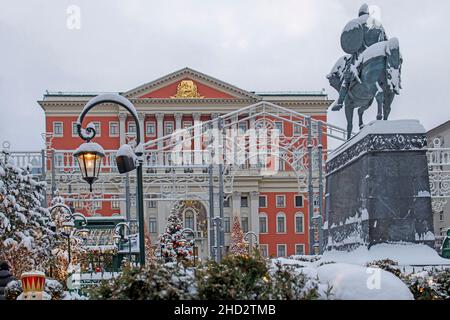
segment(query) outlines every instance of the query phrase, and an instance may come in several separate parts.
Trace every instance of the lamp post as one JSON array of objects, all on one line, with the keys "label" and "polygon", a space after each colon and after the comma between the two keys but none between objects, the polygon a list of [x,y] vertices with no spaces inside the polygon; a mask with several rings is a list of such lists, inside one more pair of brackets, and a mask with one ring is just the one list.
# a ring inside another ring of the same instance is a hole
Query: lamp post
[{"label": "lamp post", "polygon": [[139,257],[141,266],[145,266],[145,249],[143,189],[143,175],[142,171],[143,159],[143,147],[141,144],[141,133],[138,115],[134,106],[129,100],[124,97],[117,94],[102,94],[93,98],[86,104],[78,118],[77,123],[77,128],[78,134],[85,142],[77,150],[76,156],[79,164],[83,179],[89,183],[92,191],[92,185],[99,177],[101,159],[104,154],[103,148],[97,144],[90,142],[95,136],[96,132],[94,126],[88,126],[83,130],[81,126],[84,118],[91,109],[98,105],[106,103],[111,103],[119,105],[127,110],[132,116],[135,122],[136,128],[136,145],[135,150],[131,154],[134,159],[130,159],[128,150],[126,145],[120,147],[126,152],[117,157],[118,168],[120,173],[126,173],[136,168],[137,174],[137,207],[139,226]]},{"label": "lamp post", "polygon": [[114,238],[118,247],[118,249],[120,249],[119,246],[120,242],[124,240],[124,233],[122,236],[120,233],[120,229],[122,228],[127,230],[128,232],[128,249],[129,262],[131,266],[131,228],[129,222],[119,222],[115,227],[115,233]]},{"label": "lamp post", "polygon": [[196,242],[197,238],[196,238],[194,230],[190,228],[183,228],[181,232],[182,234],[187,233],[191,233],[194,241],[194,248],[193,246],[194,252],[194,267],[196,267]]},{"label": "lamp post", "polygon": [[81,226],[84,227],[87,225],[87,220],[85,216],[80,213],[73,213],[71,209],[66,204],[58,203],[49,208],[51,214],[55,209],[60,208],[64,209],[68,215],[65,216],[65,220],[62,225],[62,233],[67,237],[68,241],[68,259],[69,265],[71,262],[71,251],[70,240],[72,235],[74,236],[78,233],[83,239],[87,238],[87,233],[88,235],[89,230],[85,228],[81,229],[74,230],[75,226],[74,220],[78,217],[82,219]]},{"label": "lamp post", "polygon": [[244,236],[244,240],[248,242],[249,244],[249,254],[251,254],[251,250],[252,246],[253,243],[247,240],[248,237],[250,236],[254,236],[255,240],[256,247],[258,250],[258,238],[256,233],[252,231],[247,232]]}]

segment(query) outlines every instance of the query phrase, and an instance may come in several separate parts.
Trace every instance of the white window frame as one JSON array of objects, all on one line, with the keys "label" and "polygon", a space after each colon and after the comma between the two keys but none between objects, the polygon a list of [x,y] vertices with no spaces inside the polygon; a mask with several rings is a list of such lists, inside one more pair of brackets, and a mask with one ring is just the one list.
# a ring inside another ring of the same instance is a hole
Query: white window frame
[{"label": "white window frame", "polygon": [[[165,121],[164,124],[164,135],[172,134],[175,130],[175,126],[174,121]],[[170,134],[167,130],[168,124],[171,124],[172,126],[172,131]]]},{"label": "white window frame", "polygon": [[[120,127],[119,122],[115,121],[110,121],[108,125],[109,136],[112,137],[118,137],[120,134]],[[117,134],[115,134],[111,133],[111,124],[116,124],[117,126]]]},{"label": "white window frame", "polygon": [[[276,233],[279,234],[286,234],[287,232],[287,221],[286,214],[283,212],[278,212],[276,216]],[[279,229],[279,223],[278,219],[279,217],[283,217],[284,218],[283,220],[284,222],[283,227],[284,231],[280,232]]]},{"label": "white window frame", "polygon": [[[231,222],[231,218],[229,216],[225,216],[224,219],[224,232],[227,233],[231,233],[232,227]],[[228,227],[230,228],[225,228],[225,221],[229,222],[228,223]]]},{"label": "white window frame", "polygon": [[[297,208],[304,208],[304,199],[303,195],[294,195],[294,207]],[[302,197],[302,206],[297,206],[296,203],[296,197],[298,197],[298,196]]]},{"label": "white window frame", "polygon": [[301,254],[298,254],[297,250],[297,246],[302,246],[303,250],[302,251],[304,252],[300,255],[305,255],[306,254],[305,251],[305,244],[297,243],[295,245],[295,255],[299,255]]},{"label": "white window frame", "polygon": [[[294,216],[294,225],[295,229],[294,230],[296,234],[304,234],[305,232],[305,216],[303,212],[296,212]],[[297,217],[302,217],[303,222],[302,225],[302,231],[300,232],[297,231]]]},{"label": "white window frame", "polygon": [[[145,124],[145,136],[151,137],[155,137],[156,135],[156,122],[154,121],[146,121]],[[153,127],[153,133],[149,133],[148,130],[148,128],[151,124]]]},{"label": "white window frame", "polygon": [[[297,124],[293,124],[293,136],[301,136],[303,133],[303,127],[301,125]],[[296,127],[300,128],[300,132],[298,133],[296,133],[295,129]]]},{"label": "white window frame", "polygon": [[[156,233],[158,232],[157,225],[157,220],[156,216],[150,216],[149,218],[149,233]],[[152,219],[154,222],[155,229],[156,230],[152,231],[150,226],[153,225],[150,222]]]},{"label": "white window frame", "polygon": [[[130,134],[134,134],[135,136],[137,129],[137,127],[135,121],[128,121],[127,126],[127,132],[125,133]],[[130,131],[130,125],[134,125],[135,131],[133,132]]]},{"label": "white window frame", "polygon": [[182,124],[182,129],[183,129],[187,128],[192,127],[193,123],[192,121],[186,120],[188,121],[183,121]]},{"label": "white window frame", "polygon": [[261,228],[260,228],[259,233],[262,234],[268,234],[268,215],[265,213],[259,213],[258,218],[258,226],[260,227],[260,219],[261,217],[265,218],[265,227],[266,231],[265,232],[261,231]]},{"label": "white window frame", "polygon": [[[249,206],[249,197],[247,196],[241,196],[240,201],[240,208],[248,208]],[[245,199],[246,203],[246,206],[243,206],[244,202],[243,201],[244,197],[246,200]]]},{"label": "white window frame", "polygon": [[72,137],[78,137],[78,131],[76,126],[77,122],[72,121]]},{"label": "white window frame", "polygon": [[[250,229],[250,220],[248,216],[246,215],[242,215],[244,216],[241,216],[240,220],[241,228],[244,233],[247,233]],[[244,230],[244,225],[243,220],[246,219],[246,224],[247,228],[245,229]]]},{"label": "white window frame", "polygon": [[[286,206],[286,195],[276,195],[276,199],[275,197],[276,203],[276,208],[285,208]],[[281,206],[279,206],[278,201],[278,197],[283,197],[283,205]]]},{"label": "white window frame", "polygon": [[[248,123],[245,121],[246,122],[242,121],[244,122],[239,122],[238,125],[238,134],[242,135],[246,133],[248,130]],[[241,130],[241,125],[245,125],[245,130]]]},{"label": "white window frame", "polygon": [[[268,206],[267,199],[267,195],[260,195],[258,199],[258,204],[259,208],[267,208]],[[260,206],[259,198],[261,198],[261,197],[265,198],[265,206],[263,207]]]},{"label": "white window frame", "polygon": [[[259,246],[260,252],[263,257],[268,258],[269,256],[269,249],[268,244],[259,244]],[[263,254],[263,252],[262,248],[265,248],[265,251],[266,255]]]},{"label": "white window frame", "polygon": [[[111,198],[111,209],[120,209],[120,203],[119,196],[117,195],[112,195]],[[116,203],[117,205],[117,206],[115,205]]]},{"label": "white window frame", "polygon": [[[64,123],[61,121],[53,121],[52,125],[53,129],[53,133],[54,137],[63,137],[64,133]],[[61,126],[61,133],[56,133],[55,126],[56,124],[60,124]]]},{"label": "white window frame", "polygon": [[[285,244],[277,244],[277,257],[287,257],[287,245]],[[284,251],[285,255],[281,255],[279,254],[280,250],[279,249],[280,247],[284,247]]]},{"label": "white window frame", "polygon": [[[99,121],[92,121],[89,123],[92,123],[95,127],[96,137],[101,137],[101,122]],[[97,124],[98,126],[95,125]]]},{"label": "white window frame", "polygon": [[284,122],[282,121],[275,121],[274,124],[275,124],[275,128],[273,129],[278,129],[277,126],[278,123],[282,124],[281,125],[281,129],[279,133],[281,135],[285,134],[284,133]]}]

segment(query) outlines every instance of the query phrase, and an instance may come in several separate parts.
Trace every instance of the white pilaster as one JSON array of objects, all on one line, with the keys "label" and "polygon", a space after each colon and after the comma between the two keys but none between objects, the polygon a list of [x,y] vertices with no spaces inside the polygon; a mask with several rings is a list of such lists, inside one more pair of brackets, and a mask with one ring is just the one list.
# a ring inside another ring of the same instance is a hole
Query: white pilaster
[{"label": "white pilaster", "polygon": [[259,241],[259,192],[255,191],[251,192],[250,193],[250,223],[249,221],[250,227],[250,231],[251,231],[255,232],[258,237],[258,243]]},{"label": "white pilaster", "polygon": [[201,139],[201,127],[200,122],[201,124],[200,118],[201,114],[199,113],[193,113],[194,127],[195,125],[194,132],[194,162],[196,165],[200,165],[204,162],[202,160]]},{"label": "white pilaster", "polygon": [[[157,127],[157,137],[158,139],[164,136],[164,124],[163,126],[164,114],[162,113],[156,113]],[[158,152],[158,158],[157,160],[159,165],[163,165],[163,156],[164,156],[162,152]],[[158,149],[162,150],[163,144],[163,142],[162,141],[158,141]]]},{"label": "white pilaster", "polygon": [[234,220],[234,217],[237,216],[240,220],[241,198],[241,194],[242,193],[234,191],[232,195],[232,220]]},{"label": "white pilaster", "polygon": [[127,114],[125,113],[119,113],[119,133],[120,145],[122,145],[126,143],[126,122]]}]

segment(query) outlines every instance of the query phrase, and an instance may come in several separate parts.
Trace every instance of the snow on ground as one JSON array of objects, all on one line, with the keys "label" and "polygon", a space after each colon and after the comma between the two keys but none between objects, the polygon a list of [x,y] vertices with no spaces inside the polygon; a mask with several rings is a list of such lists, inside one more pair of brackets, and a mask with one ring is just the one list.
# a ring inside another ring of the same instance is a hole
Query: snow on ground
[{"label": "snow on ground", "polygon": [[391,273],[378,268],[377,269],[364,267],[352,264],[338,263],[321,265],[317,270],[318,277],[321,283],[329,283],[333,288],[333,299],[344,300],[414,300],[413,295],[405,284],[401,280]]},{"label": "snow on ground", "polygon": [[390,259],[397,262],[400,266],[417,265],[450,265],[450,259],[445,259],[439,256],[435,250],[426,245],[420,244],[399,243],[397,244],[380,244],[372,246],[369,250],[362,246],[350,252],[338,251],[333,251],[325,252],[321,260],[323,262],[329,261],[349,263],[364,265],[369,262],[376,260]]},{"label": "snow on ground", "polygon": [[321,256],[292,256],[288,258],[278,258],[272,260],[272,264],[280,263],[294,267],[298,272],[302,272],[311,278],[318,278],[320,288],[325,288],[329,285],[333,286],[331,299],[356,300],[410,300],[414,297],[404,282],[391,273],[378,268],[366,268],[367,263],[379,260],[390,259],[409,270],[412,266],[439,265],[443,268],[448,268],[450,264],[450,259],[445,259],[439,256],[436,251],[426,245],[406,243],[398,243],[396,244],[381,244],[373,246],[369,250],[362,246],[350,252],[342,251],[332,251],[326,252]]}]

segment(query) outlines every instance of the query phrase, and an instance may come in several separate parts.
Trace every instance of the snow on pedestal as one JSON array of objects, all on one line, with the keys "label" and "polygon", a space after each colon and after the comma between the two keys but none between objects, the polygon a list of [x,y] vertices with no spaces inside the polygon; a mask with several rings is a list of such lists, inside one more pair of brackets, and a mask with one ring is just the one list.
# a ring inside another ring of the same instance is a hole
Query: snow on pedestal
[{"label": "snow on pedestal", "polygon": [[392,121],[374,121],[365,126],[360,132],[334,151],[327,160],[326,206],[325,237],[328,241],[325,245],[325,250],[351,250],[361,246],[367,248],[380,243],[396,243],[401,242],[434,244],[434,237],[426,151],[426,131],[418,120],[396,120]]}]

